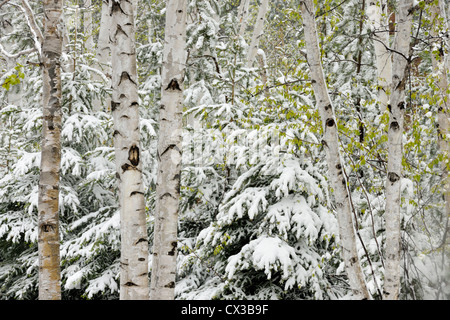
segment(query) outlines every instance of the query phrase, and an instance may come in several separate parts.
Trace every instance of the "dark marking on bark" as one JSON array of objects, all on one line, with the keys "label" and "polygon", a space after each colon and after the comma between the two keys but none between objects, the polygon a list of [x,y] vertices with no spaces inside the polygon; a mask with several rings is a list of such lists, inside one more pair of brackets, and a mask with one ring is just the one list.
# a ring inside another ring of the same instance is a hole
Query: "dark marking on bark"
[{"label": "dark marking on bark", "polygon": [[388,178],[391,183],[395,183],[396,182],[400,179],[399,175],[397,175],[397,174],[393,172],[389,172],[388,174]]},{"label": "dark marking on bark", "polygon": [[110,16],[111,14],[119,10],[123,13],[125,14],[125,13],[121,7],[120,4],[120,2],[112,1],[111,12]]},{"label": "dark marking on bark", "polygon": [[397,121],[393,121],[392,123],[391,121],[390,128],[391,129],[395,131],[399,130],[400,127]]},{"label": "dark marking on bark", "polygon": [[128,170],[131,170],[136,169],[134,166],[130,165],[127,163],[125,163],[125,164],[121,166],[121,167],[123,171],[124,172]]},{"label": "dark marking on bark", "polygon": [[165,193],[164,194],[160,196],[160,200],[161,199],[165,197],[172,197],[174,199],[176,198],[173,196],[172,195],[171,193],[167,192]]},{"label": "dark marking on bark", "polygon": [[135,145],[134,144],[130,147],[129,152],[128,159],[133,166],[138,166],[138,165],[140,161],[140,157],[139,148]]},{"label": "dark marking on bark", "polygon": [[175,287],[175,283],[173,282],[174,281],[170,282],[163,287],[170,288],[174,288]]},{"label": "dark marking on bark", "polygon": [[345,185],[346,185],[346,181],[344,177],[342,180],[342,184]]},{"label": "dark marking on bark", "polygon": [[138,285],[133,282],[130,281],[126,283],[123,285],[129,287],[133,286],[137,286]]},{"label": "dark marking on bark", "polygon": [[172,249],[168,252],[169,257],[170,256],[174,256],[176,251],[177,246],[177,242],[176,241],[172,241],[174,242],[171,242]]},{"label": "dark marking on bark", "polygon": [[138,258],[138,261],[145,261],[145,258]]},{"label": "dark marking on bark", "polygon": [[147,242],[149,241],[145,238],[139,238],[141,239],[137,240],[135,244],[138,244],[142,242]]},{"label": "dark marking on bark", "polygon": [[48,224],[45,224],[41,225],[41,230],[44,232],[52,232],[56,229],[54,225],[50,224],[46,223]]},{"label": "dark marking on bark", "polygon": [[392,113],[392,109],[391,104],[389,104],[388,103],[387,108],[390,113]]},{"label": "dark marking on bark", "polygon": [[325,140],[321,140],[321,144],[325,147],[328,147],[328,145],[326,141]]},{"label": "dark marking on bark", "polygon": [[356,257],[352,257],[350,260],[351,265],[355,264],[357,262],[357,258]]},{"label": "dark marking on bark", "polygon": [[177,80],[176,79],[172,79],[169,83],[166,89],[164,90],[174,90],[172,91],[176,90],[181,91],[181,89],[179,85]]},{"label": "dark marking on bark", "polygon": [[132,79],[129,73],[125,71],[123,71],[121,75],[120,80],[118,85],[119,85],[123,82],[121,81],[125,81],[127,80],[133,83],[134,85],[135,83]]},{"label": "dark marking on bark", "polygon": [[330,108],[331,110],[331,104],[329,104],[324,107],[327,112]]},{"label": "dark marking on bark", "polygon": [[111,102],[111,111],[114,112],[120,105],[121,104],[116,102],[112,101]]},{"label": "dark marking on bark", "polygon": [[330,127],[334,126],[335,123],[333,119],[331,118],[330,118],[326,120],[326,126]]},{"label": "dark marking on bark", "polygon": [[160,155],[161,158],[166,152],[167,152],[173,149],[177,150],[180,154],[181,153],[178,147],[174,144],[170,144]]},{"label": "dark marking on bark", "polygon": [[130,197],[138,194],[144,195],[144,193],[140,191],[134,191],[130,193]]},{"label": "dark marking on bark", "polygon": [[341,164],[337,164],[336,167],[336,169],[341,170],[342,169],[342,165]]},{"label": "dark marking on bark", "polygon": [[133,101],[130,106],[131,107],[138,107],[139,106],[138,102],[134,101]]},{"label": "dark marking on bark", "polygon": [[175,174],[173,178],[173,180],[177,180],[180,179],[180,174]]},{"label": "dark marking on bark", "polygon": [[116,135],[121,135],[121,134],[118,130],[114,130],[113,135],[114,138]]}]

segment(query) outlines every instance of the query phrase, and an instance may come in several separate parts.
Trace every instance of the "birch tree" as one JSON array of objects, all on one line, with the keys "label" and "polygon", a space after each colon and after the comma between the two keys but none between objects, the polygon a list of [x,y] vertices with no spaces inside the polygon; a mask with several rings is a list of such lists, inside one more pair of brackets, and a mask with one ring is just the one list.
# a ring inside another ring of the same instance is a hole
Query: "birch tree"
[{"label": "birch tree", "polygon": [[[102,0],[100,25],[98,38],[96,52],[97,65],[95,67],[106,75],[111,75],[111,67],[110,63],[111,59],[111,50],[109,38],[110,37],[111,19],[109,7],[108,0]],[[93,100],[93,107],[96,112],[102,110],[102,106],[100,98],[95,97]],[[100,81],[101,77],[95,73],[93,75],[94,80]],[[109,96],[106,100],[106,105],[109,109],[110,104],[110,100]]]},{"label": "birch tree", "polygon": [[404,122],[405,104],[405,88],[407,81],[407,69],[409,66],[411,30],[412,26],[413,10],[413,0],[400,0],[397,7],[396,22],[396,35],[394,41],[394,48],[392,76],[392,84],[390,100],[388,107],[389,111],[388,144],[388,155],[386,189],[386,202],[385,213],[386,235],[385,266],[384,299],[397,300],[399,295],[400,283],[401,233],[400,226],[401,218],[400,214],[401,200],[401,188]]},{"label": "birch tree", "polygon": [[367,12],[373,35],[373,43],[375,52],[378,86],[378,96],[382,113],[387,109],[387,107],[389,100],[389,96],[392,79],[392,57],[391,52],[389,49],[390,46],[389,41],[389,26],[387,20],[387,5],[386,1],[381,0],[377,1],[370,1]]},{"label": "birch tree", "polygon": [[84,27],[85,43],[85,47],[87,52],[92,52],[93,48],[94,48],[93,29],[92,8],[92,0],[85,0],[83,6],[84,11],[83,12],[84,24],[83,22]]},{"label": "birch tree", "polygon": [[61,69],[60,60],[62,49],[62,42],[63,0],[44,0],[43,4],[44,18],[44,31],[42,47],[43,81],[43,115],[41,157],[39,185],[38,216],[38,242],[39,264],[39,300],[61,300],[60,254],[59,217],[59,187],[61,156],[61,121],[62,117],[61,106]]},{"label": "birch tree", "polygon": [[239,35],[242,36],[244,35],[247,24],[248,13],[250,0],[241,0],[238,10],[238,21],[240,25],[239,26]]},{"label": "birch tree", "polygon": [[262,0],[258,11],[258,15],[256,19],[256,23],[255,24],[247,58],[247,67],[251,67],[252,64],[257,54],[259,43],[260,37],[262,36],[264,25],[265,19],[269,6],[269,0]]},{"label": "birch tree", "polygon": [[112,79],[112,97],[111,106],[114,122],[114,139],[117,176],[119,183],[119,197],[121,232],[120,285],[120,299],[125,300],[143,300],[148,299],[149,290],[148,283],[148,238],[146,225],[145,204],[142,179],[142,168],[141,157],[137,79],[134,20],[132,3],[125,0],[118,1],[112,0],[110,4],[112,23],[111,27],[112,67],[113,72]]},{"label": "birch tree", "polygon": [[168,0],[166,10],[165,35],[163,54],[162,79],[160,114],[160,125],[157,150],[158,167],[156,189],[156,201],[153,256],[150,295],[150,299],[174,299],[174,293],[176,270],[177,244],[177,230],[179,206],[182,150],[182,120],[183,86],[186,56],[185,44],[186,32],[186,17],[187,5],[186,0]]},{"label": "birch tree", "polygon": [[301,11],[303,22],[305,37],[307,60],[310,67],[310,73],[317,105],[322,122],[323,132],[323,138],[322,143],[326,152],[326,158],[328,167],[329,179],[333,188],[337,211],[337,217],[339,228],[340,244],[342,248],[342,253],[346,271],[353,294],[356,299],[369,299],[371,298],[366,286],[358,255],[349,196],[349,192],[340,153],[337,126],[333,105],[329,96],[324,76],[320,55],[315,19],[315,9],[312,0],[306,0],[301,3]]}]

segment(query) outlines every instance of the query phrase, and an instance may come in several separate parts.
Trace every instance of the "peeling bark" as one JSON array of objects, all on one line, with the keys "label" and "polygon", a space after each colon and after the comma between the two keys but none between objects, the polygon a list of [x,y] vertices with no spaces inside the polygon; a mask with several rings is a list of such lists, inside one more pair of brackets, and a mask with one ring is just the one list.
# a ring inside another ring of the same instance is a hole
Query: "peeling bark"
[{"label": "peeling bark", "polygon": [[142,178],[142,165],[140,159],[140,146],[139,113],[137,83],[137,75],[135,49],[133,7],[129,1],[123,0],[111,4],[111,49],[113,75],[112,76],[112,99],[111,103],[114,122],[114,141],[117,171],[119,186],[119,197],[121,229],[120,300],[147,300],[149,296],[148,271],[148,239],[146,222],[145,205]]},{"label": "peeling bark", "polygon": [[165,32],[165,40],[163,52],[162,82],[160,116],[160,126],[157,155],[158,163],[158,172],[156,188],[156,201],[153,258],[150,294],[152,300],[160,299],[169,300],[174,299],[174,294],[176,270],[176,262],[177,230],[180,192],[180,182],[182,151],[182,119],[183,85],[186,56],[185,44],[186,40],[186,18],[187,4],[186,0],[167,0]]},{"label": "peeling bark", "polygon": [[59,249],[59,188],[61,153],[61,140],[60,136],[62,115],[61,108],[61,70],[60,59],[62,51],[62,41],[63,1],[45,0],[43,4],[44,14],[44,31],[42,47],[43,77],[43,123],[39,188],[38,213],[38,243],[39,265],[39,300],[61,300],[60,254]]},{"label": "peeling bark", "polygon": [[347,185],[347,181],[343,173],[336,122],[332,103],[328,93],[327,87],[324,76],[320,55],[315,19],[315,9],[312,0],[306,0],[301,3],[301,10],[303,21],[307,54],[307,60],[310,67],[311,78],[324,133],[322,143],[326,152],[326,156],[331,184],[334,191],[334,196],[337,209],[337,219],[339,224],[340,244],[342,248],[342,253],[348,278],[353,294],[356,299],[369,299],[371,298],[367,288],[357,252],[356,239],[352,218],[352,213]]}]

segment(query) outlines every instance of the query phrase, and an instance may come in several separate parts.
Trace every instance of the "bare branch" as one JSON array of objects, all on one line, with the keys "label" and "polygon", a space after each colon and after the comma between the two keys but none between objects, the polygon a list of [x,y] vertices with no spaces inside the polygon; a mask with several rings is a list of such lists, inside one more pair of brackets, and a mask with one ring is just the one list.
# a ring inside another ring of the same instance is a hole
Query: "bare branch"
[{"label": "bare branch", "polygon": [[24,55],[34,52],[37,49],[33,48],[27,49],[19,52],[17,53],[12,54],[6,51],[0,42],[0,53],[1,53],[5,56],[10,59],[16,59],[21,56]]},{"label": "bare branch", "polygon": [[38,26],[35,19],[33,12],[30,5],[29,6],[28,0],[21,0],[23,7],[22,5],[22,10],[24,11],[27,21],[33,34],[34,42],[35,42],[35,46],[40,56],[41,52],[41,46],[44,41],[44,38],[42,32]]},{"label": "bare branch", "polygon": [[8,2],[11,0],[4,0],[4,1],[0,3],[0,8]]}]

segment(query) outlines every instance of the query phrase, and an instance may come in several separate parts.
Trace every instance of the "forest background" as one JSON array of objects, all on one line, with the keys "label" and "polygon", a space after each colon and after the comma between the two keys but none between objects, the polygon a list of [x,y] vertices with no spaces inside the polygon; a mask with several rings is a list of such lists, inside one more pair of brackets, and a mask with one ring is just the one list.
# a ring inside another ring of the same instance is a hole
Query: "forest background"
[{"label": "forest background", "polygon": [[[252,1],[240,0],[187,0],[186,59],[183,85],[182,142],[175,294],[175,299],[345,299],[353,296],[338,226],[339,200],[332,185],[333,173],[327,165],[324,118],[320,116],[308,48],[304,2],[297,0]],[[381,51],[393,64],[400,55],[406,64],[403,86],[405,92],[399,179],[400,241],[400,299],[450,299],[448,172],[448,89],[447,80],[449,39],[447,15],[450,9],[448,1],[410,1],[411,36],[406,55],[395,48],[399,7],[397,1],[327,0],[315,1],[314,15],[323,73],[335,115],[341,167],[349,197],[358,263],[370,298],[382,299],[388,260],[386,209],[394,205],[388,197],[390,138],[393,108],[389,103],[392,80],[380,71]],[[113,117],[111,108],[112,80],[110,30],[108,0],[65,0],[61,81],[62,95],[61,162],[59,192],[59,221],[62,299],[119,299],[121,240]],[[0,0],[0,246],[0,299],[37,299],[39,290],[38,235],[38,204],[43,122],[41,48],[40,40],[43,24],[42,1]],[[149,251],[148,272],[152,274],[152,248],[154,235],[161,97],[166,5],[162,0],[134,1],[134,10],[141,161]]]}]

